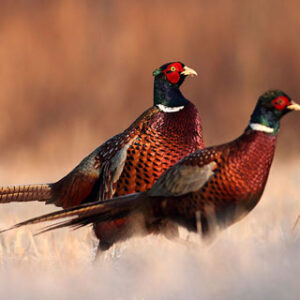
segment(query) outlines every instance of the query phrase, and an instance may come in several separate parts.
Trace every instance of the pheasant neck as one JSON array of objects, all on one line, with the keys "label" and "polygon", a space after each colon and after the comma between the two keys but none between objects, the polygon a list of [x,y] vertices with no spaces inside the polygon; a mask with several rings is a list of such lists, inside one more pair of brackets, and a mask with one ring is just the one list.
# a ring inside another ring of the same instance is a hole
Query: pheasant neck
[{"label": "pheasant neck", "polygon": [[155,78],[154,85],[154,105],[158,106],[159,109],[165,112],[175,112],[181,110],[185,105],[189,103],[189,101],[184,97],[179,89],[179,87],[180,86],[171,84],[167,81],[162,78]]},{"label": "pheasant neck", "polygon": [[274,112],[270,111],[269,111],[264,107],[258,104],[255,109],[252,115],[251,116],[250,122],[248,128],[252,129],[250,130],[260,131],[273,135],[277,135],[279,131],[280,125],[280,119]]}]

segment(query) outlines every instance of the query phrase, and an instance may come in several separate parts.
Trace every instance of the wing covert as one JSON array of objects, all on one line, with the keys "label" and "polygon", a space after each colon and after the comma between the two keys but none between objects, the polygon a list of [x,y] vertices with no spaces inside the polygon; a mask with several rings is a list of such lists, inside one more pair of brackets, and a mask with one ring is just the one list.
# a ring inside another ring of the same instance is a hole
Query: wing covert
[{"label": "wing covert", "polygon": [[186,157],[162,174],[159,179],[153,187],[148,193],[148,195],[153,196],[180,196],[188,193],[197,191],[203,187],[210,179],[214,175],[217,168],[217,160],[218,156],[216,152],[212,150],[207,152],[208,148],[203,150],[199,150],[192,154]]}]

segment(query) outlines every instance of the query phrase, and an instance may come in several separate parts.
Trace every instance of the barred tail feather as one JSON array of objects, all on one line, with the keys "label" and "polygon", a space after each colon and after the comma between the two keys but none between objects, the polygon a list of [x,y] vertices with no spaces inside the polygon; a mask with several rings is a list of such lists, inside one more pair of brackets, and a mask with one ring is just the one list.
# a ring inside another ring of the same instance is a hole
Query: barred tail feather
[{"label": "barred tail feather", "polygon": [[0,203],[18,202],[37,201],[46,201],[52,198],[52,193],[51,184],[34,184],[32,185],[26,185],[14,186],[0,187]]},{"label": "barred tail feather", "polygon": [[146,197],[144,193],[133,194],[119,197],[104,201],[99,201],[78,206],[47,214],[24,221],[15,225],[10,228],[0,231],[2,233],[17,228],[28,225],[51,221],[70,217],[74,217],[70,220],[68,220],[57,223],[44,228],[40,233],[46,232],[55,229],[69,226],[78,228],[84,226],[94,223],[103,222],[120,219],[130,214],[139,210],[145,202],[142,200]]}]

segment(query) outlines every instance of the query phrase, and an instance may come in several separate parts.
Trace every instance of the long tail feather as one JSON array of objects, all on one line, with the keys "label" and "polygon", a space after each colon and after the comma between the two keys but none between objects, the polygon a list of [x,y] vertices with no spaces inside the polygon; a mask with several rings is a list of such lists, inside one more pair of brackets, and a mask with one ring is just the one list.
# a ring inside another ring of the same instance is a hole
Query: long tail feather
[{"label": "long tail feather", "polygon": [[33,185],[26,185],[14,186],[0,187],[0,203],[18,202],[37,201],[46,201],[52,198],[51,184],[35,184]]},{"label": "long tail feather", "polygon": [[76,230],[77,229],[90,225],[97,222],[103,222],[111,220],[115,220],[120,219],[128,215],[129,211],[128,211],[121,213],[112,212],[104,213],[106,212],[100,213],[96,215],[90,215],[81,217],[77,217],[70,220],[62,221],[45,227],[35,235],[39,235],[47,232],[65,227],[70,227]]},{"label": "long tail feather", "polygon": [[138,193],[136,194],[128,195],[105,201],[99,201],[82,205],[75,207],[47,214],[24,221],[17,224],[7,229],[0,231],[2,233],[13,229],[32,224],[34,224],[61,219],[69,217],[75,217],[72,219],[51,225],[43,229],[40,233],[63,227],[72,226],[85,226],[97,222],[104,222],[110,220],[115,220],[123,217],[140,208],[143,203],[144,193]]}]

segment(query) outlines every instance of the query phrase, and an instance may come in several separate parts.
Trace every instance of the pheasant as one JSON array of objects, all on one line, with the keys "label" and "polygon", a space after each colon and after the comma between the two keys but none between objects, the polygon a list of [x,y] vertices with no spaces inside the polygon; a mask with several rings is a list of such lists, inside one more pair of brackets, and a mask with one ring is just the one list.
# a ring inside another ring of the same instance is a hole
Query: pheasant
[{"label": "pheasant", "polygon": [[[198,75],[195,71],[180,62],[171,62],[163,65],[154,71],[154,105],[147,110],[123,132],[111,138],[85,158],[68,174],[57,182],[48,184],[27,185],[0,187],[0,203],[35,201],[43,201],[47,204],[53,204],[60,207],[67,208],[94,201],[103,201],[109,198],[137,192],[142,192],[148,190],[164,171],[186,155],[204,147],[202,133],[201,121],[196,107],[182,95],[179,88],[188,75]],[[96,235],[101,241],[99,245],[99,250],[107,250],[111,245],[111,240],[116,240],[125,220],[120,220],[104,224],[95,224],[94,228]],[[170,227],[170,233],[176,234],[176,228]]]},{"label": "pheasant", "polygon": [[[163,173],[150,190],[109,200],[103,203],[97,202],[48,214],[17,224],[13,228],[36,223],[68,217],[74,217],[69,220],[47,227],[45,231],[67,226],[81,227],[95,222],[102,223],[114,220],[127,219],[127,226],[124,230],[123,238],[128,238],[134,234],[140,233],[144,234],[156,233],[160,225],[167,220],[174,222],[192,231],[200,233],[203,238],[209,236],[219,229],[223,229],[245,217],[257,204],[263,194],[272,162],[281,118],[290,111],[300,111],[300,106],[291,100],[289,96],[278,90],[273,90],[265,93],[259,98],[247,128],[241,136],[228,143],[199,150],[185,157],[176,164]],[[141,227],[143,231],[137,231],[136,223]]]}]

